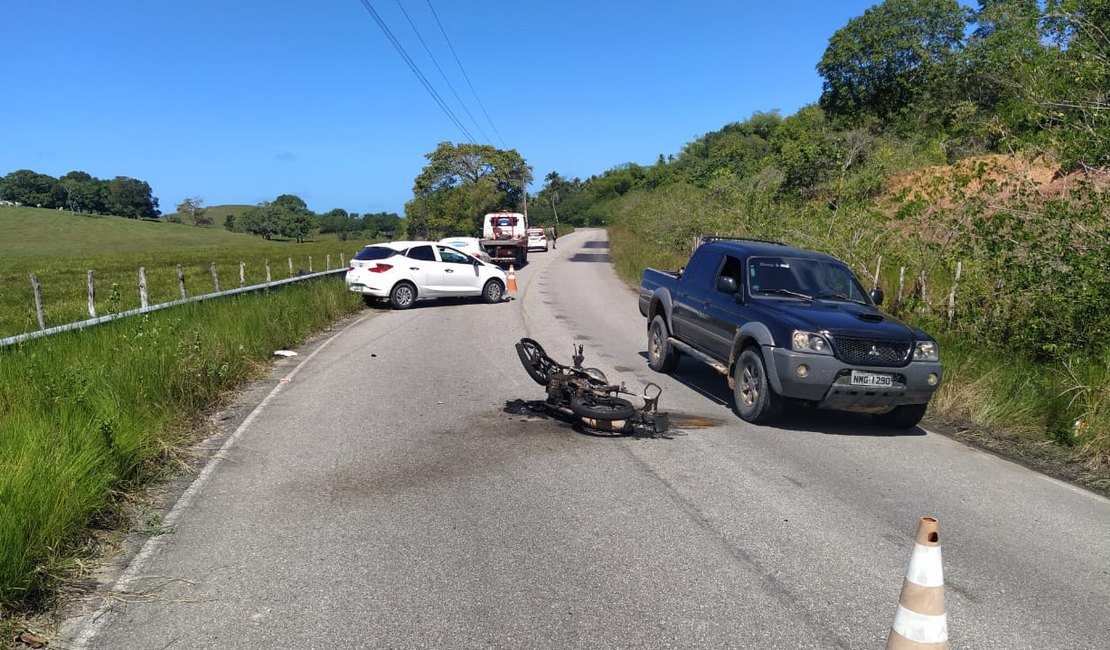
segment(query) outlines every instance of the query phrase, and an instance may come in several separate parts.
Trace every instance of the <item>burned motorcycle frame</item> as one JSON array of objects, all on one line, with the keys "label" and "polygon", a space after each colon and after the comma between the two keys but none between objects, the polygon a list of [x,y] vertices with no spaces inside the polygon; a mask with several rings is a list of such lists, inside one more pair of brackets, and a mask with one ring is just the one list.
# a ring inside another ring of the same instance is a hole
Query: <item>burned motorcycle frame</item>
[{"label": "burned motorcycle frame", "polygon": [[[668,426],[668,414],[658,412],[658,404],[662,389],[655,383],[646,384],[642,395],[636,395],[626,390],[624,384],[610,384],[603,372],[596,368],[583,367],[583,345],[574,346],[571,366],[560,364],[549,357],[539,343],[529,338],[522,338],[516,345],[518,355],[529,376],[539,384],[546,387],[547,397],[544,406],[551,411],[575,419],[588,429],[608,433],[623,433],[651,437],[666,433]],[[637,398],[643,402],[643,406],[638,408],[621,394]]]}]

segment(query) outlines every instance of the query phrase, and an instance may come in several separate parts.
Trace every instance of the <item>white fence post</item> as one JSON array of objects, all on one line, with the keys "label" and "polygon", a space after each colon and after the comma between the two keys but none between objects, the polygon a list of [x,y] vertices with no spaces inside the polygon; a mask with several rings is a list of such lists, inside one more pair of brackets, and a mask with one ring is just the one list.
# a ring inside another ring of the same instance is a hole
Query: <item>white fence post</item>
[{"label": "white fence post", "polygon": [[46,330],[42,299],[41,288],[38,280],[36,274],[32,273],[30,279],[33,289],[38,322],[41,330]]},{"label": "white fence post", "polygon": [[958,261],[954,281],[948,297],[948,320],[950,324],[954,320],[955,306],[956,292],[962,271],[962,261]]},{"label": "white fence post", "polygon": [[221,291],[217,271],[216,263],[212,261],[211,266],[211,273],[213,280],[215,292],[218,293]]},{"label": "white fence post", "polygon": [[186,293],[185,277],[182,265],[178,264],[176,267],[179,289],[180,298],[183,300],[187,298]]},{"label": "white fence post", "polygon": [[239,271],[240,287],[246,286],[245,273],[245,262],[240,261],[239,267]]},{"label": "white fence post", "polygon": [[87,277],[88,305],[88,311],[90,318],[96,318],[95,299],[94,301],[95,293],[94,274],[93,270],[87,270]]},{"label": "white fence post", "polygon": [[287,257],[289,272],[289,276],[292,277],[293,275],[293,263],[291,257],[289,257],[288,259]]},{"label": "white fence post", "polygon": [[268,284],[272,282],[270,264],[268,258],[265,261],[265,275],[266,283]]},{"label": "white fence post", "polygon": [[146,274],[145,271],[145,267],[139,267],[139,282],[140,304],[141,308],[147,308],[149,305],[149,299]]},{"label": "white fence post", "polygon": [[331,269],[331,255],[327,253],[326,258],[326,271],[330,271]]}]

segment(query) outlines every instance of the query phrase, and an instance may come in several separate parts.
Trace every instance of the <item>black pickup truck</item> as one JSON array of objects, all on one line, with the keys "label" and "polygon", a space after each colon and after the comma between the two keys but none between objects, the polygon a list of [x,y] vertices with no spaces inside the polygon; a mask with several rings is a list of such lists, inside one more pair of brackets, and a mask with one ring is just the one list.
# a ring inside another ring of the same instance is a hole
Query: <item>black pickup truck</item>
[{"label": "black pickup truck", "polygon": [[877,288],[868,294],[847,265],[828,255],[771,242],[710,237],[704,239],[684,268],[676,272],[645,269],[639,292],[639,310],[647,319],[649,366],[664,374],[673,370],[683,353],[709,365],[727,377],[734,394],[736,411],[743,420],[765,424],[779,415],[785,404],[803,404],[820,408],[871,413],[884,425],[906,429],[917,425],[943,376],[937,343],[927,334],[879,310],[883,292]]}]

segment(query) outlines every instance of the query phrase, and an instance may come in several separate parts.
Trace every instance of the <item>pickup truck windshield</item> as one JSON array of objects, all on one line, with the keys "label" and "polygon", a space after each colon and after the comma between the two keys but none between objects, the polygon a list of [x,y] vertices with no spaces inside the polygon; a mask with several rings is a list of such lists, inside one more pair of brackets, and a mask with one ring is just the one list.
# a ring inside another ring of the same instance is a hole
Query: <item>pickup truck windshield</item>
[{"label": "pickup truck windshield", "polygon": [[871,301],[859,282],[847,267],[837,262],[815,259],[783,257],[753,257],[748,260],[748,271],[750,292],[752,296],[791,296],[805,299],[840,300],[870,305]]}]

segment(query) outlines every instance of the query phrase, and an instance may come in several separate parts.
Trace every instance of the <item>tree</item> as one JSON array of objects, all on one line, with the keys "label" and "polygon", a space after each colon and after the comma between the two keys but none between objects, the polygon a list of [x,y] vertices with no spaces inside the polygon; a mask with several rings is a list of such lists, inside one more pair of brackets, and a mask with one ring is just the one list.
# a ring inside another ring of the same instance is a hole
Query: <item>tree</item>
[{"label": "tree", "polygon": [[1045,21],[1048,32],[1056,47],[1050,66],[1035,94],[1034,101],[1042,111],[1043,122],[1059,133],[1059,148],[1067,167],[1110,167],[1110,0],[1047,0],[1045,11]]},{"label": "tree", "polygon": [[290,194],[284,194],[277,197],[270,206],[276,213],[277,232],[283,236],[294,239],[300,244],[316,228],[316,216],[301,198]]},{"label": "tree", "polygon": [[1040,26],[1042,16],[1037,0],[980,0],[974,20],[976,25],[960,58],[961,64],[955,75],[954,100],[971,102],[979,114],[974,120],[954,120],[948,131],[956,133],[978,129],[985,132],[980,137],[1000,140],[1036,126],[1032,119],[1029,90],[1046,62],[1048,51]]},{"label": "tree", "polygon": [[278,212],[269,201],[262,201],[257,206],[247,209],[237,223],[237,228],[249,233],[258,235],[267,240],[271,239],[272,235],[278,231]]},{"label": "tree", "polygon": [[203,205],[203,199],[199,197],[187,198],[176,206],[176,211],[184,224],[198,226],[210,226],[213,222],[211,217],[207,216],[207,209]]},{"label": "tree", "polygon": [[23,205],[46,208],[65,207],[65,191],[57,179],[48,175],[37,173],[31,170],[24,169],[12,172],[0,179],[0,199],[19,203]]},{"label": "tree", "polygon": [[522,209],[527,184],[532,180],[532,170],[516,150],[499,150],[489,145],[459,144],[441,142],[435,151],[425,155],[429,162],[414,182],[414,199],[406,204],[405,211],[410,223],[410,232],[424,236],[473,233],[478,229],[481,216],[487,212],[499,209]]},{"label": "tree", "polygon": [[58,179],[65,193],[66,207],[74,212],[91,213],[106,213],[106,183],[82,171],[72,171]]},{"label": "tree", "polygon": [[857,120],[868,115],[887,120],[912,104],[915,98],[927,90],[934,74],[961,45],[968,12],[955,0],[887,0],[851,20],[833,35],[817,69],[824,80],[820,104],[829,114]]},{"label": "tree", "polygon": [[108,213],[129,218],[146,219],[153,219],[159,216],[158,199],[152,196],[152,190],[147,182],[125,176],[118,176],[107,182],[106,206]]}]

